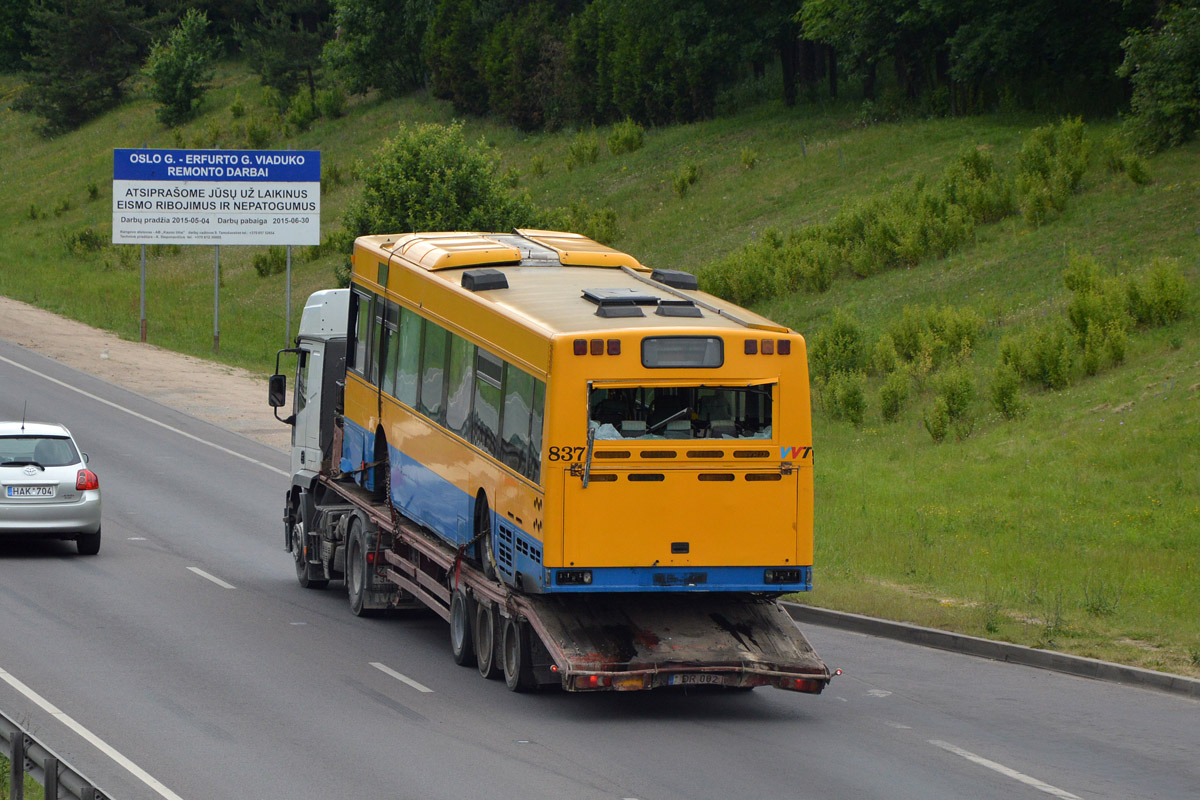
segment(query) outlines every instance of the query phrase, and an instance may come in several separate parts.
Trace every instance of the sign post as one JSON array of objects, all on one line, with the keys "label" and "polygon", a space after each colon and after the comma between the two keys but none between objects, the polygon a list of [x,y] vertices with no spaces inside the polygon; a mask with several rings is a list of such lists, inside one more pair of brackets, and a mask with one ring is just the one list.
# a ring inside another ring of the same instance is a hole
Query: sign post
[{"label": "sign post", "polygon": [[[114,150],[113,209],[113,244],[148,244],[207,245],[216,247],[214,305],[214,352],[219,346],[219,245],[263,245],[288,246],[295,245],[316,245],[320,243],[320,151],[210,150],[119,148]],[[146,328],[143,287],[141,331],[144,342]],[[289,273],[287,326],[290,339],[290,277]]]}]

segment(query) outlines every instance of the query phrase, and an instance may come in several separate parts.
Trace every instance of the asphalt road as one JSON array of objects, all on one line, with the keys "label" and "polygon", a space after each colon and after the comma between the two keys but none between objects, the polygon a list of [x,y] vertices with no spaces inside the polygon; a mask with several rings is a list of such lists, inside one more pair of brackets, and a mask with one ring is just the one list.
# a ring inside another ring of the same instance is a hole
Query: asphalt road
[{"label": "asphalt road", "polygon": [[825,662],[844,671],[820,697],[763,689],[746,694],[515,694],[451,662],[446,624],[428,612],[387,619],[355,619],[339,586],[323,592],[301,590],[282,542],[281,503],[287,465],[282,454],[0,341],[0,418],[17,418],[27,400],[30,418],[66,422],[92,460],[104,493],[103,547],[97,557],[78,557],[71,543],[0,542],[0,707],[115,798],[545,798],[842,798],[919,799],[1124,798],[1191,800],[1200,795],[1200,703],[1173,695],[1093,681],[817,627],[806,630]]}]

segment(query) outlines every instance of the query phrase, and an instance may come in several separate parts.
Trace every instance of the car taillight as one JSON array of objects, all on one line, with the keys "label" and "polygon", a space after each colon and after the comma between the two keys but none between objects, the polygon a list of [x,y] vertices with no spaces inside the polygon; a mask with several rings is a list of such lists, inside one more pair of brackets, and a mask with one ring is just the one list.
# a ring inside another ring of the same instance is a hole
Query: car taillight
[{"label": "car taillight", "polygon": [[77,490],[95,490],[99,488],[98,479],[97,475],[89,469],[80,469],[77,474],[76,486]]}]

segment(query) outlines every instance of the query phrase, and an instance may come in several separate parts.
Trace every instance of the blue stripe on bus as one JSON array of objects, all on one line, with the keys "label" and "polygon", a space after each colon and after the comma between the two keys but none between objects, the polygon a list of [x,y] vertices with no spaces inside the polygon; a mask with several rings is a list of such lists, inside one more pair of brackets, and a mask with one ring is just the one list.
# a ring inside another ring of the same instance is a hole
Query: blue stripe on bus
[{"label": "blue stripe on bus", "polygon": [[[800,582],[768,585],[764,580],[764,571],[772,567],[740,567],[628,567],[591,568],[592,582],[585,585],[554,585],[546,590],[557,593],[616,592],[788,592],[812,591],[812,567],[774,567],[776,569],[799,569]],[[557,572],[578,572],[587,566],[545,570],[548,583]]]}]

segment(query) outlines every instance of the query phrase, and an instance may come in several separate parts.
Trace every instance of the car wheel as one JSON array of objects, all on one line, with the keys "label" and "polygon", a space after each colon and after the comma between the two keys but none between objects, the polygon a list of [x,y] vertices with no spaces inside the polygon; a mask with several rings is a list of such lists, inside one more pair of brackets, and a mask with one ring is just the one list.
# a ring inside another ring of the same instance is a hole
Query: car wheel
[{"label": "car wheel", "polygon": [[101,543],[101,531],[99,527],[95,533],[85,534],[80,534],[76,540],[77,552],[81,555],[96,555],[99,551]]}]

